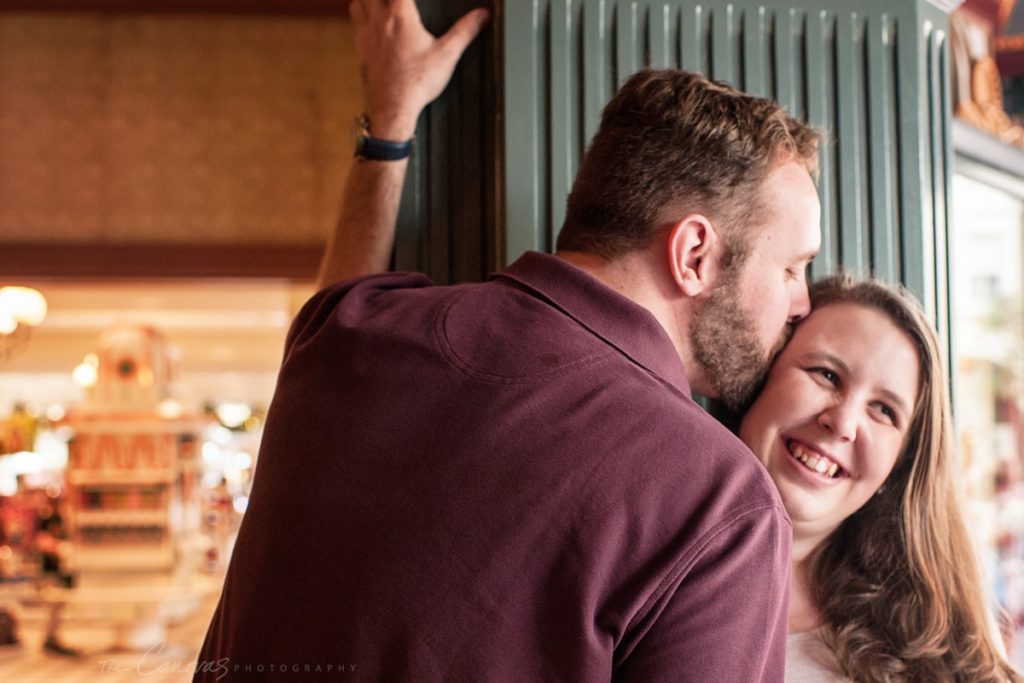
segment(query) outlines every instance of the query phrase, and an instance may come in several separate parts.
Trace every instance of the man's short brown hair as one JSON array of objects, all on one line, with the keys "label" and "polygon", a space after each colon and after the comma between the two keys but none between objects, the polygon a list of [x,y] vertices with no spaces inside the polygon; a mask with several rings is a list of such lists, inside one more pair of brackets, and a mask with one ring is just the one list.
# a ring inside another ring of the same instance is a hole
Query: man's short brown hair
[{"label": "man's short brown hair", "polygon": [[759,187],[776,164],[789,158],[803,163],[812,176],[816,176],[819,135],[811,126],[792,117],[771,100],[742,93],[727,84],[711,81],[694,72],[646,69],[630,77],[604,109],[601,124],[584,157],[568,201],[566,221],[557,239],[558,250],[582,251],[610,259],[647,246],[667,207],[675,210],[679,217],[696,211],[715,221],[729,251],[742,251],[750,236],[744,229],[761,207]]}]

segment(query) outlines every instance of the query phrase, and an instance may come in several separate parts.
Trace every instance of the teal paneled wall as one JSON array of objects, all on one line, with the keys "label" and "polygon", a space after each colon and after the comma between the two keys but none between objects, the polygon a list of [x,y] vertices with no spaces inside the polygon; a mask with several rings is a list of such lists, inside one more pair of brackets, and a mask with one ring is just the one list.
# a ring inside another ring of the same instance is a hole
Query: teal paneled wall
[{"label": "teal paneled wall", "polygon": [[550,250],[565,213],[565,200],[586,142],[598,125],[601,108],[618,84],[644,65],[693,69],[751,92],[775,98],[790,111],[829,132],[821,157],[820,191],[823,209],[823,250],[812,269],[815,276],[847,268],[906,283],[920,297],[945,334],[948,316],[946,276],[947,197],[950,171],[946,41],[947,13],[955,3],[903,0],[884,2],[657,2],[641,0],[517,0],[500,4],[501,59],[504,90],[504,172],[499,261],[510,262],[527,249]]}]

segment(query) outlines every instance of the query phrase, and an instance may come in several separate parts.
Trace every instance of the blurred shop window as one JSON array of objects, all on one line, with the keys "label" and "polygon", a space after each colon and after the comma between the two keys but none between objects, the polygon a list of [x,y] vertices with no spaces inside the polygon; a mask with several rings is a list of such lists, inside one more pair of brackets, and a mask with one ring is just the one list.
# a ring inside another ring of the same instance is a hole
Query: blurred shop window
[{"label": "blurred shop window", "polygon": [[955,416],[966,489],[992,595],[1004,610],[1009,623],[1004,625],[1015,663],[1024,664],[1024,512],[1024,297],[1024,180],[962,161],[953,182],[953,217],[951,235],[951,286],[954,321],[952,327]]},{"label": "blurred shop window", "polygon": [[178,579],[222,572],[226,568],[238,527],[246,509],[268,404],[273,392],[286,334],[292,317],[314,292],[311,283],[272,279],[222,281],[33,281],[48,303],[47,318],[33,329],[31,341],[16,354],[0,355],[0,587],[34,581],[40,568],[31,533],[36,524],[22,499],[42,491],[65,504],[70,566],[82,578],[77,588],[109,580],[104,574],[126,571],[137,577]]}]

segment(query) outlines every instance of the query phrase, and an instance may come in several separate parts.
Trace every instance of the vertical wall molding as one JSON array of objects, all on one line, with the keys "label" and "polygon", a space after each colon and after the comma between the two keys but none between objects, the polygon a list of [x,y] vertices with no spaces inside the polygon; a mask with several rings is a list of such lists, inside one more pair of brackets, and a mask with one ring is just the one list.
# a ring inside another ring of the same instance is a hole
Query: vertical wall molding
[{"label": "vertical wall molding", "polygon": [[838,0],[772,2],[713,2],[630,0],[519,0],[501,4],[501,73],[504,90],[504,207],[499,260],[507,264],[527,249],[551,250],[565,211],[565,200],[586,141],[596,128],[600,108],[617,86],[642,66],[687,68],[779,101],[792,113],[829,132],[822,151],[819,187],[823,212],[823,248],[811,271],[816,277],[845,268],[903,283],[919,296],[944,335],[948,334],[947,240],[950,173],[949,100],[947,81],[948,3],[921,0],[851,3]]}]

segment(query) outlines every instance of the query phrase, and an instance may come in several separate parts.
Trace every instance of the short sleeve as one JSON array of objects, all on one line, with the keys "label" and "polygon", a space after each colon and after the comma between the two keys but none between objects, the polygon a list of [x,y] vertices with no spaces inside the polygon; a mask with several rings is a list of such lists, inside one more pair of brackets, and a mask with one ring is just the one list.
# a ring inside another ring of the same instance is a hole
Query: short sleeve
[{"label": "short sleeve", "polygon": [[687,568],[678,584],[645,618],[648,625],[616,668],[614,679],[620,681],[742,681],[746,683],[784,681],[789,590],[791,527],[784,511],[775,506],[763,506],[738,514],[720,527],[707,539],[694,562]]}]

